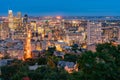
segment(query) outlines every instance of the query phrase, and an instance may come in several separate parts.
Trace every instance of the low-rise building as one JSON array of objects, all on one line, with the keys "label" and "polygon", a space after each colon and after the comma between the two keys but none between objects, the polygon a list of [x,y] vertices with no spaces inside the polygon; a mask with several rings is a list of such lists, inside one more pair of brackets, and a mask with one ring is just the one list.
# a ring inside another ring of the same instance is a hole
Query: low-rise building
[{"label": "low-rise building", "polygon": [[58,57],[62,57],[64,60],[64,53],[59,51],[54,51],[54,55]]},{"label": "low-rise building", "polygon": [[0,67],[3,66],[4,66],[8,65],[12,63],[13,59],[4,59],[0,60]]},{"label": "low-rise building", "polygon": [[59,61],[57,66],[58,66],[59,69],[60,67],[65,69],[68,73],[73,73],[74,71],[78,71],[78,67],[77,64],[76,64],[73,62],[61,61]]}]

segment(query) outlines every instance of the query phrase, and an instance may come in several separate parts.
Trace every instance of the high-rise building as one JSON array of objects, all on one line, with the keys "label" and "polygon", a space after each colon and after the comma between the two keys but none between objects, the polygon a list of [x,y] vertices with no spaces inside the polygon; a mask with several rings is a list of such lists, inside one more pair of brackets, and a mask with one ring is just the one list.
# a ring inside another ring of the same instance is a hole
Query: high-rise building
[{"label": "high-rise building", "polygon": [[106,26],[108,27],[103,27],[102,29],[103,41],[105,42],[109,42],[115,40],[113,41],[119,40],[119,26]]},{"label": "high-rise building", "polygon": [[21,16],[21,12],[18,12],[17,14],[17,18],[21,19],[19,18],[23,17]]},{"label": "high-rise building", "polygon": [[23,23],[27,23],[28,21],[28,16],[29,15],[25,14],[23,19]]},{"label": "high-rise building", "polygon": [[14,19],[13,18],[13,14],[12,10],[9,10],[8,13],[8,20],[9,24],[8,25],[11,31],[12,30],[14,29],[14,25],[13,21]]},{"label": "high-rise building", "polygon": [[102,41],[101,36],[102,38],[101,31],[102,31],[101,28],[102,27],[101,22],[93,22],[95,21],[91,22],[93,21],[87,23],[87,43],[88,45],[97,43],[101,43]]},{"label": "high-rise building", "polygon": [[30,23],[33,30],[35,33],[37,30],[37,26],[36,21],[31,21]]}]

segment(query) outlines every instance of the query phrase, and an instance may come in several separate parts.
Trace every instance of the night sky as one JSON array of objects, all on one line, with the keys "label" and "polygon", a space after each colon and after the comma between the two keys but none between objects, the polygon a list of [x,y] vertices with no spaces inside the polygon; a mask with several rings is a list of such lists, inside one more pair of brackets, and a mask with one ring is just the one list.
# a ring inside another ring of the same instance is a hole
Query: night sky
[{"label": "night sky", "polygon": [[75,16],[73,15],[86,16],[103,16],[108,15],[113,16],[120,15],[120,0],[0,0],[0,15],[7,15],[8,11],[8,9],[12,9],[15,14],[16,12],[20,11],[24,14],[26,13],[30,15],[38,15],[36,16],[41,15],[71,15]]}]

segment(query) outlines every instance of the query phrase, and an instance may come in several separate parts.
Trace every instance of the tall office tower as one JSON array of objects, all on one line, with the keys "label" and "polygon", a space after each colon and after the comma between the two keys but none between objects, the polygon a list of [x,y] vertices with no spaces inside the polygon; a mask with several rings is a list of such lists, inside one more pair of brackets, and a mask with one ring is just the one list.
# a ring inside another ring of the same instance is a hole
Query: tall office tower
[{"label": "tall office tower", "polygon": [[30,24],[34,32],[37,32],[37,26],[36,21],[31,21]]},{"label": "tall office tower", "polygon": [[23,23],[27,23],[28,21],[28,16],[29,15],[25,14],[23,19]]},{"label": "tall office tower", "polygon": [[8,18],[9,24],[8,25],[10,29],[10,30],[14,30],[14,26],[13,19],[14,21],[13,17],[13,13],[12,10],[9,10],[8,13]]},{"label": "tall office tower", "polygon": [[22,16],[21,12],[17,12],[17,16],[14,20],[15,22],[14,26],[16,23],[16,27],[21,27],[22,25]]},{"label": "tall office tower", "polygon": [[26,44],[25,42],[24,48],[25,46],[24,51],[24,58],[25,60],[31,58],[32,58],[31,49],[31,31],[29,29],[27,32]]},{"label": "tall office tower", "polygon": [[102,41],[102,39],[101,30],[102,32],[101,28],[102,26],[100,22],[89,22],[88,20],[87,27],[87,43],[88,45],[92,44],[101,43]]},{"label": "tall office tower", "polygon": [[21,12],[18,12],[17,14],[17,18],[21,19]]}]

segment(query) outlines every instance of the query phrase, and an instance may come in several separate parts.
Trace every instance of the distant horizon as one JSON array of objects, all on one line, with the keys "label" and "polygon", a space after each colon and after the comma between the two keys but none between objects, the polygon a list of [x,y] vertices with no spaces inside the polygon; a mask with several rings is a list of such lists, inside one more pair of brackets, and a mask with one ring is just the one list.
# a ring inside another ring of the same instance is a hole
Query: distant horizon
[{"label": "distant horizon", "polygon": [[13,10],[13,13],[16,14],[16,12],[20,11],[20,13],[21,11],[24,15],[25,13],[31,16],[54,16],[58,15],[71,16],[120,16],[120,0],[1,0],[0,3],[1,4],[0,7],[0,9],[1,7],[0,12],[1,17],[2,15],[6,15],[6,17],[9,9]]},{"label": "distant horizon", "polygon": [[[96,14],[87,14],[83,13],[85,14],[79,13],[75,14],[67,13],[31,13],[25,12],[21,12],[23,17],[26,13],[28,16],[120,16],[120,13],[119,15],[115,15],[111,14],[112,15],[108,14],[109,15],[105,14],[107,15],[103,14],[98,14],[100,15]],[[8,16],[8,12],[6,13],[0,13],[0,16]],[[17,12],[15,12],[12,10],[13,11],[13,15],[16,16],[17,14]],[[19,10],[18,12],[20,12]]]}]

